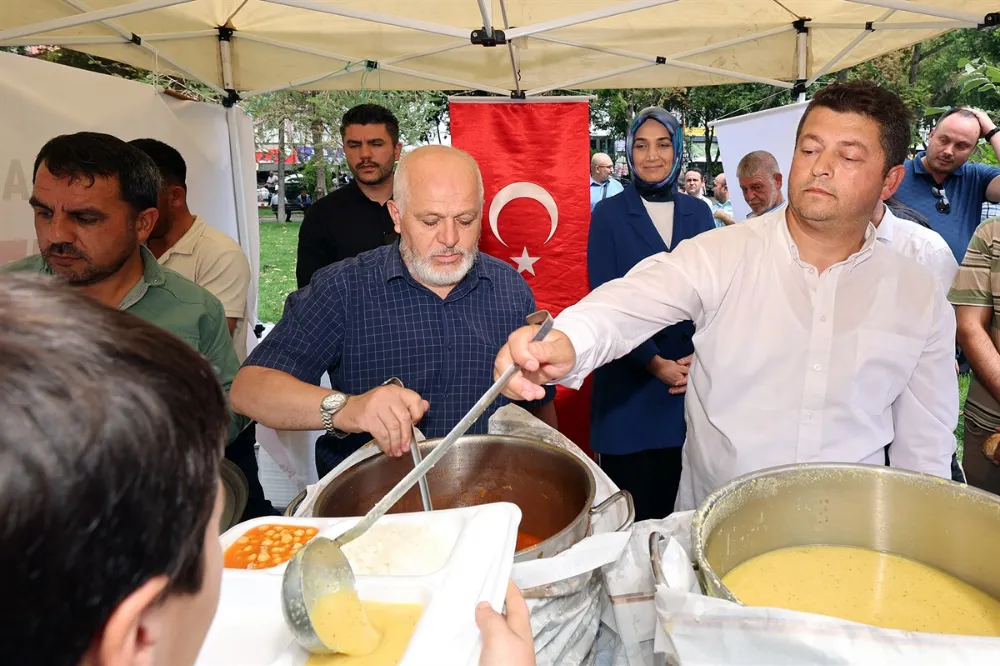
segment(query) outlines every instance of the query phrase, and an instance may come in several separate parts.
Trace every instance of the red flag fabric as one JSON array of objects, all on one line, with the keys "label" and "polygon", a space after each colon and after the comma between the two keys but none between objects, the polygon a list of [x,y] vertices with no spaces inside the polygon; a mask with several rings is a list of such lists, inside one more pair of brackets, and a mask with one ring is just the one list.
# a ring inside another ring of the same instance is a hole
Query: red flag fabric
[{"label": "red flag fabric", "polygon": [[[586,253],[590,218],[589,195],[589,106],[587,102],[451,101],[450,110],[452,145],[473,155],[483,173],[485,202],[480,250],[512,264],[530,284],[539,307],[556,314],[588,293]],[[589,381],[581,391],[558,389],[556,404],[560,431],[588,452],[590,388]]]}]

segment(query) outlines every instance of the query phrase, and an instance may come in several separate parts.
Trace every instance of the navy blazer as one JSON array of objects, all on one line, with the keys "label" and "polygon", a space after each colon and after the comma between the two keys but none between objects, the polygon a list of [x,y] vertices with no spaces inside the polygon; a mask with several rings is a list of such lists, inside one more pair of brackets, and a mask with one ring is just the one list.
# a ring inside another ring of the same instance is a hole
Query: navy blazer
[{"label": "navy blazer", "polygon": [[[629,454],[644,450],[678,447],[685,443],[684,395],[671,395],[668,387],[648,371],[645,366],[656,354],[671,361],[693,354],[694,323],[687,321],[665,328],[624,357],[595,370],[592,399],[590,447],[596,452],[613,455]],[[592,213],[587,252],[590,287],[594,289],[606,282],[623,276],[643,259],[658,253],[668,251],[679,242],[715,228],[712,210],[702,201],[681,193],[675,194],[672,247],[667,248],[648,214],[634,185],[629,185],[622,193],[598,203]]]}]

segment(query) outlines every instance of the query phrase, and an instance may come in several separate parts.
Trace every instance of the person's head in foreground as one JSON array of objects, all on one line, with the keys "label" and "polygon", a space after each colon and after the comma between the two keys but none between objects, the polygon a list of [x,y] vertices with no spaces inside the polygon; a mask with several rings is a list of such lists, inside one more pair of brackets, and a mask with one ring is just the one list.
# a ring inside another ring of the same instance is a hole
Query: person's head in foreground
[{"label": "person's head in foreground", "polygon": [[633,182],[640,196],[647,201],[660,202],[673,200],[675,186],[680,173],[683,154],[683,133],[679,123],[673,115],[659,107],[649,107],[640,111],[632,121],[626,139],[626,159],[634,177]]},{"label": "person's head in foreground", "polygon": [[393,187],[393,198],[388,203],[395,230],[400,236],[400,252],[408,270],[417,281],[439,294],[445,294],[465,277],[477,259],[484,197],[482,176],[474,159],[462,150],[444,146],[425,146],[407,153],[400,159]]},{"label": "person's head in foreground", "polygon": [[724,173],[716,176],[714,182],[713,194],[716,200],[721,204],[726,203],[729,199],[729,192],[725,174]]},{"label": "person's head in foreground", "polygon": [[695,197],[701,197],[704,185],[704,176],[700,169],[693,168],[684,173],[684,190],[686,194]]},{"label": "person's head in foreground", "polygon": [[193,664],[214,615],[219,595],[222,555],[217,536],[220,516],[219,467],[228,421],[226,401],[210,365],[185,342],[134,316],[101,305],[76,290],[40,276],[2,275],[0,279],[0,482],[0,565],[4,601],[0,645],[3,663],[54,666],[187,666]]},{"label": "person's head in foreground", "polygon": [[346,159],[350,172],[359,183],[374,187],[380,186],[393,177],[394,166],[400,155],[401,147],[399,140],[399,125],[395,116],[387,108],[374,104],[362,104],[349,109],[343,116],[340,130]]},{"label": "person's head in foreground", "polygon": [[85,286],[96,284],[126,269],[142,274],[139,248],[149,237],[157,223],[161,179],[156,165],[144,152],[111,135],[91,132],[57,136],[46,143],[36,157],[33,174],[33,191],[29,202],[34,210],[34,221],[37,240],[42,257],[53,273],[71,284]]},{"label": "person's head in foreground", "polygon": [[890,197],[902,181],[910,136],[911,112],[897,95],[871,82],[857,81],[848,83],[834,83],[818,91],[807,107],[798,126],[795,151],[788,182],[789,205],[800,225],[830,234],[855,234],[865,228],[877,203]]},{"label": "person's head in foreground", "polygon": [[770,152],[759,150],[748,153],[739,161],[737,168],[737,177],[745,200],[750,207],[754,216],[759,216],[783,203],[782,184],[783,178],[776,159]]},{"label": "person's head in foreground", "polygon": [[161,176],[161,186],[157,205],[158,218],[149,238],[163,238],[169,234],[177,222],[190,216],[187,201],[187,187],[186,183],[187,165],[181,154],[173,147],[159,140],[148,138],[130,140],[130,145],[139,149],[153,160]]},{"label": "person's head in foreground", "polygon": [[596,153],[592,156],[591,163],[591,177],[598,183],[602,184],[609,181],[612,175],[613,169],[613,164],[610,156],[604,153]]},{"label": "person's head in foreground", "polygon": [[981,136],[981,123],[975,112],[968,108],[956,107],[946,112],[931,131],[928,140],[924,162],[927,170],[940,176],[947,176],[963,166],[969,159]]}]

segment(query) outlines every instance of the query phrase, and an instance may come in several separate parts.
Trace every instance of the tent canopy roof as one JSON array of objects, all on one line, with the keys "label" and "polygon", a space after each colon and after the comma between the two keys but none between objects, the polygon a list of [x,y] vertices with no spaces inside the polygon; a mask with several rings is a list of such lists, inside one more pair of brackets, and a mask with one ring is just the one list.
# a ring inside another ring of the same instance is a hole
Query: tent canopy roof
[{"label": "tent canopy roof", "polygon": [[[755,81],[790,87],[951,30],[996,24],[996,0],[484,0],[244,0],[5,0],[0,22],[0,45],[59,45],[156,71],[198,80],[217,90],[237,90],[243,96],[292,87],[305,90],[351,89],[480,90],[507,95],[516,90],[530,96],[561,88],[582,89],[687,86]],[[502,40],[493,46],[478,43],[481,38]]]}]

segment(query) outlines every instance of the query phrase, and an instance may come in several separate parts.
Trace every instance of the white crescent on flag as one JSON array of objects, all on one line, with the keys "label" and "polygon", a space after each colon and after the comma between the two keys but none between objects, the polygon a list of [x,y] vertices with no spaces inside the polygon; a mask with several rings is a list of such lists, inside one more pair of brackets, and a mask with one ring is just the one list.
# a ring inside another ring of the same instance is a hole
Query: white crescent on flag
[{"label": "white crescent on flag", "polygon": [[543,244],[548,242],[552,238],[556,231],[558,223],[558,208],[554,199],[550,193],[540,186],[534,183],[521,181],[509,184],[499,191],[491,203],[489,211],[489,222],[492,233],[505,247],[509,245],[503,240],[498,228],[498,221],[499,215],[505,205],[514,199],[523,198],[533,199],[541,203],[549,214],[550,220],[550,232]]}]

